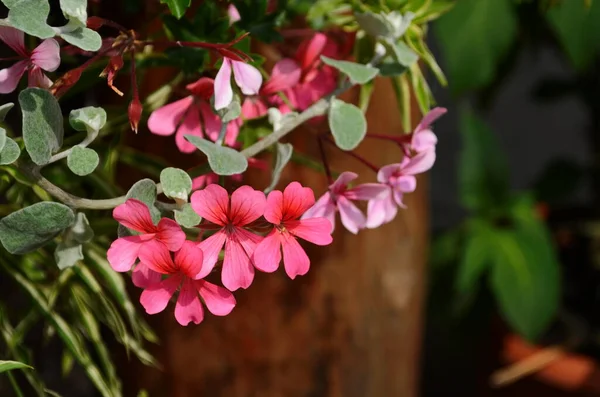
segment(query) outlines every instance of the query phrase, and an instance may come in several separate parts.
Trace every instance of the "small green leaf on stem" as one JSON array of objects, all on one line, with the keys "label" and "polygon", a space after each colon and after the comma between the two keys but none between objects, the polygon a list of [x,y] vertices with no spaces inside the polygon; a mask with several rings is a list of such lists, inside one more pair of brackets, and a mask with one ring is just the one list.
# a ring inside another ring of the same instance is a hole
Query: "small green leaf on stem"
[{"label": "small green leaf on stem", "polygon": [[209,141],[193,135],[185,135],[186,139],[195,146],[207,156],[209,165],[216,174],[225,176],[243,173],[247,169],[248,165],[247,159],[239,152],[230,148],[217,145]]},{"label": "small green leaf on stem", "polygon": [[92,149],[79,146],[74,146],[68,156],[67,161],[68,166],[71,171],[75,174],[79,176],[83,176],[87,175],[91,173],[95,170],[99,163],[99,157],[97,153]]},{"label": "small green leaf on stem", "polygon": [[364,84],[376,77],[380,70],[372,66],[346,61],[333,59],[322,55],[321,58],[324,63],[337,69],[348,76],[350,80],[353,84]]},{"label": "small green leaf on stem", "polygon": [[6,137],[4,146],[0,152],[0,165],[5,165],[10,164],[16,161],[19,157],[21,152],[19,147],[17,143],[13,139]]},{"label": "small green leaf on stem", "polygon": [[74,129],[80,131],[98,131],[105,125],[107,118],[106,111],[100,107],[89,106],[83,108],[72,110],[69,115],[69,122]]},{"label": "small green leaf on stem", "polygon": [[170,198],[177,199],[187,202],[188,196],[192,189],[192,180],[186,172],[177,168],[170,167],[163,170],[160,175],[160,181],[165,195]]},{"label": "small green leaf on stem", "polygon": [[0,373],[16,369],[32,369],[32,367],[28,365],[21,362],[16,361],[0,360]]},{"label": "small green leaf on stem", "polygon": [[196,226],[200,223],[202,219],[192,208],[190,204],[186,204],[182,206],[182,208],[174,211],[174,217],[177,223],[184,227],[188,228],[192,228]]},{"label": "small green leaf on stem", "polygon": [[329,126],[333,135],[336,145],[343,150],[349,151],[355,149],[365,137],[367,130],[367,125],[365,117],[362,111],[354,105],[350,104],[338,99],[332,99],[328,117],[329,122]]},{"label": "small green leaf on stem", "polygon": [[293,146],[289,143],[282,143],[278,142],[276,145],[275,160],[272,173],[272,177],[271,184],[265,189],[265,193],[272,191],[277,185],[281,176],[283,170],[292,157],[293,151]]}]

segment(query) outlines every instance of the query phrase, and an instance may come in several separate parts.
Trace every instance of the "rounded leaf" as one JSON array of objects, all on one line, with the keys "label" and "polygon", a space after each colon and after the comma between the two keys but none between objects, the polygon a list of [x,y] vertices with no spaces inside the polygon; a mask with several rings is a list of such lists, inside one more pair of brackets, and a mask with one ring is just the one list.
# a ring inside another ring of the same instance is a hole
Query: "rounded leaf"
[{"label": "rounded leaf", "polygon": [[74,129],[80,131],[98,131],[105,125],[107,118],[105,110],[100,107],[89,106],[83,108],[72,110],[69,115],[69,122]]},{"label": "rounded leaf", "polygon": [[192,189],[192,181],[189,175],[184,171],[177,168],[170,167],[163,170],[160,175],[160,180],[163,190],[163,192],[167,197],[187,201],[188,196]]},{"label": "rounded leaf", "polygon": [[77,175],[82,176],[87,175],[91,173],[95,170],[99,163],[99,157],[97,153],[92,149],[86,148],[79,146],[74,146],[68,156],[67,161],[68,166],[71,171]]},{"label": "rounded leaf", "polygon": [[359,108],[338,99],[333,99],[330,108],[328,118],[329,126],[334,138],[336,145],[343,150],[349,151],[355,149],[365,137],[367,130],[367,125],[365,117],[363,113]]},{"label": "rounded leaf", "polygon": [[4,146],[0,152],[0,165],[10,164],[16,161],[19,157],[21,152],[19,147],[17,143],[13,139],[6,137]]}]

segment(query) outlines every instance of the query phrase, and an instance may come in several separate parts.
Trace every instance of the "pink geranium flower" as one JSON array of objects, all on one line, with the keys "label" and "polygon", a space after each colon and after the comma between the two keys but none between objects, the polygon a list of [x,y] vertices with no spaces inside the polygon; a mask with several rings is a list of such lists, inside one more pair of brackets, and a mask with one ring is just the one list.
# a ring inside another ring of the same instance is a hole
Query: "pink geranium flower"
[{"label": "pink geranium flower", "polygon": [[[176,144],[180,151],[184,153],[193,153],[197,148],[185,139],[185,135],[194,135],[202,137],[206,136],[213,141],[216,141],[219,135],[222,123],[218,116],[214,114],[208,101],[213,94],[213,79],[202,77],[197,81],[186,86],[187,90],[193,94],[184,98],[161,107],[153,112],[148,119],[148,128],[154,135],[169,136],[176,132],[175,138]],[[229,146],[235,146],[241,123],[239,119],[228,123],[225,138],[225,144]]]},{"label": "pink geranium flower", "polygon": [[56,70],[60,64],[60,48],[58,43],[53,39],[48,39],[44,40],[32,51],[27,50],[24,43],[24,33],[14,28],[5,26],[0,26],[0,39],[17,53],[20,60],[10,67],[0,70],[0,93],[4,94],[9,93],[15,90],[21,78],[26,70],[28,73],[28,86],[33,87],[49,88],[53,82],[44,74],[42,70],[51,72]]},{"label": "pink geranium flower", "polygon": [[332,241],[332,224],[328,219],[324,218],[299,219],[315,202],[313,191],[297,182],[292,182],[285,189],[283,193],[277,190],[269,193],[264,216],[266,220],[274,225],[273,230],[259,243],[254,252],[255,266],[260,270],[267,272],[273,272],[278,268],[282,257],[281,253],[283,249],[283,260],[286,273],[292,279],[299,275],[304,275],[309,271],[310,261],[307,255],[296,239],[301,238],[317,245],[329,245]]},{"label": "pink geranium flower", "polygon": [[107,253],[107,257],[110,264],[113,269],[118,272],[125,272],[130,270],[138,257],[141,247],[151,241],[157,241],[161,243],[168,249],[172,251],[179,250],[186,237],[184,233],[176,222],[167,218],[162,218],[156,226],[153,222],[148,207],[140,201],[133,199],[129,199],[125,203],[118,206],[113,210],[113,218],[122,225],[139,233],[138,235],[123,237],[119,238],[112,243]]},{"label": "pink geranium flower", "polygon": [[387,194],[382,198],[372,199],[368,204],[368,216],[366,226],[369,228],[374,228],[391,221],[397,215],[398,207],[407,208],[403,201],[403,194],[415,191],[417,182],[415,175],[422,173],[430,169],[435,161],[436,156],[434,150],[430,150],[419,153],[410,159],[407,155],[401,163],[388,165],[381,168],[378,173],[377,178],[380,183],[385,184],[389,187]]},{"label": "pink geranium flower", "polygon": [[233,91],[231,85],[231,75],[233,70],[234,80],[244,95],[258,95],[262,81],[262,75],[255,67],[243,62],[224,57],[222,65],[217,74],[214,81],[214,91],[215,97],[214,106],[216,110],[226,108],[231,102],[233,98]]},{"label": "pink geranium flower", "polygon": [[366,218],[362,211],[351,201],[356,200],[374,200],[383,198],[387,195],[389,188],[386,184],[368,183],[349,188],[348,184],[359,176],[355,173],[351,172],[343,172],[333,184],[329,186],[329,191],[324,194],[301,218],[305,219],[319,217],[327,218],[335,228],[335,213],[339,211],[342,224],[349,231],[355,234],[366,226]]},{"label": "pink geranium flower", "polygon": [[222,270],[222,281],[224,286],[232,291],[250,286],[254,277],[254,265],[251,259],[255,248],[261,237],[244,228],[263,215],[266,203],[265,194],[248,186],[243,186],[234,191],[230,198],[226,190],[219,185],[211,184],[204,189],[193,193],[191,197],[192,208],[204,219],[223,228],[199,244],[204,252],[204,265],[207,269],[211,269],[215,266],[222,248],[225,244],[225,253]]},{"label": "pink geranium flower", "polygon": [[151,241],[143,246],[140,251],[140,262],[135,271],[133,277],[134,283],[144,289],[140,297],[140,302],[148,314],[156,314],[163,311],[174,294],[179,289],[179,293],[175,307],[175,317],[179,324],[186,326],[191,322],[198,324],[203,320],[204,312],[199,296],[213,315],[224,316],[230,313],[235,306],[236,302],[232,292],[201,279],[210,273],[210,269],[203,266],[203,252],[197,245],[189,241],[185,241],[180,250],[174,253],[174,259],[165,245],[155,241]]},{"label": "pink geranium flower", "polygon": [[448,109],[440,107],[436,107],[428,112],[417,126],[413,132],[409,146],[405,147],[405,151],[412,151],[419,153],[426,151],[435,150],[437,142],[437,138],[431,129],[433,122],[446,113]]}]

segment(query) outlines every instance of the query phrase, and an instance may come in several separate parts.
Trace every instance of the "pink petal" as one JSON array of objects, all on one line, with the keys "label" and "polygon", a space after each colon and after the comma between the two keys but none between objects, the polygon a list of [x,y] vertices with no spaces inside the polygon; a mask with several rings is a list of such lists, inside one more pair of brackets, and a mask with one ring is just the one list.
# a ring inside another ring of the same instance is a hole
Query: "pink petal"
[{"label": "pink petal", "polygon": [[231,67],[230,63],[231,61],[227,58],[223,58],[223,62],[221,67],[218,72],[215,78],[214,85],[214,93],[215,97],[214,106],[216,110],[219,110],[227,107],[231,102],[233,98],[233,93],[231,85]]},{"label": "pink petal", "polygon": [[398,163],[387,165],[380,168],[377,174],[377,178],[378,182],[384,183],[388,183],[388,182],[394,175],[402,173],[402,164]]},{"label": "pink petal", "polygon": [[263,236],[260,236],[248,230],[244,229],[240,227],[235,227],[234,229],[237,238],[248,257],[252,260],[252,256],[254,252],[256,247],[264,238]]},{"label": "pink petal", "polygon": [[203,320],[204,313],[193,281],[187,278],[185,278],[181,287],[175,307],[175,317],[178,323],[183,326],[187,326],[191,322],[198,324]]},{"label": "pink petal", "polygon": [[408,193],[413,192],[416,188],[417,182],[415,177],[411,175],[400,176],[394,183],[393,186],[394,191],[398,191],[404,193]]},{"label": "pink petal", "polygon": [[346,171],[341,173],[338,177],[334,183],[329,186],[330,190],[337,194],[344,192],[347,188],[349,183],[357,178],[359,175],[353,172]]},{"label": "pink petal", "polygon": [[222,316],[228,315],[232,311],[236,304],[236,301],[234,296],[229,290],[203,280],[199,280],[194,282],[197,290],[204,302],[210,312],[215,315]]},{"label": "pink petal", "polygon": [[230,233],[225,244],[225,253],[222,270],[222,282],[225,287],[231,291],[234,291],[240,288],[247,289],[253,281],[254,275],[254,269],[249,256],[238,239],[236,233]]},{"label": "pink petal", "polygon": [[152,220],[148,207],[141,201],[134,199],[128,199],[126,202],[116,207],[113,211],[113,218],[122,225],[130,229],[143,233],[155,233],[157,229]]},{"label": "pink petal", "polygon": [[143,263],[139,263],[135,268],[132,274],[132,281],[135,286],[142,288],[148,288],[153,285],[159,283],[162,279],[162,275],[159,273],[152,270],[147,266]]},{"label": "pink petal", "polygon": [[430,130],[422,130],[414,134],[411,143],[411,149],[417,152],[422,152],[428,150],[434,150],[438,140],[435,134]]},{"label": "pink petal", "polygon": [[190,241],[185,241],[180,250],[175,253],[174,260],[177,267],[189,278],[195,280],[205,277],[210,271],[203,270],[203,251],[198,245]]},{"label": "pink petal", "polygon": [[24,57],[28,57],[28,53],[25,47],[24,42],[24,35],[23,31],[17,29],[12,27],[4,26],[0,26],[0,40],[2,41],[20,55]]},{"label": "pink petal", "polygon": [[43,88],[47,89],[51,87],[53,83],[43,72],[39,67],[34,66],[29,69],[28,74],[28,87],[36,87]]},{"label": "pink petal", "polygon": [[205,219],[218,225],[225,225],[228,223],[229,207],[229,196],[226,190],[218,184],[210,184],[205,189],[194,192],[191,197],[191,205],[195,212]]},{"label": "pink petal", "polygon": [[238,10],[237,9],[233,4],[230,4],[228,7],[227,12],[229,17],[230,23],[231,24],[232,24],[242,19],[241,18],[241,17]]},{"label": "pink petal", "polygon": [[307,273],[310,267],[310,261],[304,250],[293,236],[286,233],[281,236],[283,236],[282,243],[284,267],[288,276],[292,279],[299,275],[303,275]]},{"label": "pink petal", "polygon": [[59,66],[61,61],[60,54],[60,47],[56,40],[52,39],[47,39],[42,41],[33,51],[30,58],[33,63],[37,66],[46,71],[51,72],[55,71]]},{"label": "pink petal", "polygon": [[179,286],[182,280],[181,275],[174,275],[144,290],[140,297],[140,302],[148,314],[156,314],[163,311],[167,306],[169,301]]},{"label": "pink petal", "polygon": [[354,234],[357,234],[359,230],[365,227],[366,223],[366,219],[363,213],[350,201],[343,196],[339,196],[337,201],[338,207],[340,214],[342,223],[347,230]]},{"label": "pink petal", "polygon": [[332,230],[332,224],[328,219],[324,218],[309,218],[311,219],[295,220],[285,222],[285,226],[287,230],[290,233],[298,237],[317,245],[327,245],[332,242],[332,238],[331,234]]},{"label": "pink petal", "polygon": [[3,94],[9,93],[15,90],[28,65],[28,61],[19,61],[10,67],[0,70],[0,93]]},{"label": "pink petal", "polygon": [[344,197],[348,198],[350,200],[370,200],[384,197],[388,192],[389,187],[385,184],[373,183],[366,183],[354,187],[348,190],[344,193]]},{"label": "pink petal", "polygon": [[400,207],[406,209],[407,207],[403,202],[403,200],[404,192],[403,192],[399,190],[393,190],[393,199],[396,204]]},{"label": "pink petal", "polygon": [[425,115],[421,121],[417,126],[414,131],[415,135],[419,132],[423,130],[428,130],[431,125],[436,120],[447,112],[447,109],[442,107],[437,107],[432,109]]},{"label": "pink petal", "polygon": [[327,42],[327,38],[324,34],[320,33],[316,33],[312,38],[307,41],[304,41],[300,46],[297,53],[296,58],[300,61],[302,70],[307,70],[315,66],[315,63],[320,61],[320,58],[319,58],[323,51]]},{"label": "pink petal", "polygon": [[315,200],[313,190],[307,187],[303,187],[299,182],[291,182],[285,189],[283,193],[283,199],[284,217],[287,219],[298,219],[311,207],[315,204]]},{"label": "pink petal", "polygon": [[262,99],[258,97],[247,97],[244,101],[242,105],[242,109],[241,109],[243,117],[247,120],[263,117],[267,114],[267,106],[264,104]]},{"label": "pink petal", "polygon": [[109,263],[113,269],[118,272],[125,272],[130,270],[138,257],[139,251],[143,241],[139,236],[130,236],[119,238],[113,242],[107,252],[107,258]]},{"label": "pink petal", "polygon": [[430,150],[423,152],[419,153],[410,159],[408,163],[402,167],[402,173],[406,175],[414,175],[425,172],[430,169],[433,165],[436,158],[436,154],[434,150]]},{"label": "pink petal", "polygon": [[262,82],[262,76],[259,70],[249,64],[239,61],[231,60],[233,68],[235,82],[241,90],[244,95],[258,95]]},{"label": "pink petal", "polygon": [[158,224],[158,232],[155,237],[164,244],[171,251],[176,251],[180,249],[186,238],[185,233],[181,229],[181,228],[175,221],[168,218],[162,218]]},{"label": "pink petal", "polygon": [[214,93],[214,80],[210,78],[206,77],[201,77],[196,81],[192,83],[186,85],[186,89],[196,96],[208,102]]},{"label": "pink petal", "polygon": [[166,136],[172,135],[176,130],[182,118],[186,112],[194,102],[193,96],[189,96],[161,107],[153,112],[148,119],[148,127],[151,132],[157,135]]},{"label": "pink petal", "polygon": [[194,191],[202,188],[207,185],[217,183],[219,178],[217,174],[211,172],[211,173],[206,174],[193,179],[192,188]]},{"label": "pink petal", "polygon": [[140,262],[142,263],[150,269],[161,274],[173,274],[179,272],[179,267],[173,262],[170,252],[164,244],[154,239],[143,244],[139,250],[139,254]]},{"label": "pink petal", "polygon": [[209,137],[212,141],[216,141],[219,135],[221,127],[221,121],[218,116],[214,114],[209,104],[205,102],[201,102],[199,105],[200,112],[202,120],[202,124],[205,135]]},{"label": "pink petal", "polygon": [[274,272],[279,266],[281,259],[281,233],[275,228],[257,245],[253,255],[253,260],[256,268],[264,272]]},{"label": "pink petal", "polygon": [[236,141],[239,134],[239,130],[241,125],[241,119],[239,118],[230,122],[229,122],[226,128],[225,140],[224,141],[225,145],[232,147],[235,147],[237,143]]},{"label": "pink petal", "polygon": [[299,83],[301,75],[301,70],[298,64],[293,60],[285,57],[276,63],[273,68],[269,79],[262,88],[261,93],[263,95],[275,94],[276,93],[290,88]]},{"label": "pink petal", "polygon": [[276,190],[269,192],[267,198],[267,202],[264,213],[264,216],[267,221],[274,224],[280,224],[283,219],[283,192]]},{"label": "pink petal", "polygon": [[383,199],[378,199],[369,201],[368,206],[366,228],[375,228],[381,226],[382,224],[390,222],[396,215],[398,210],[397,206],[394,202],[392,197],[392,193],[390,192],[389,196]]},{"label": "pink petal", "polygon": [[190,107],[185,115],[181,124],[177,130],[175,140],[177,146],[180,152],[185,153],[192,153],[198,149],[185,138],[185,135],[191,135],[203,137],[200,121],[199,111],[197,107],[191,105]]},{"label": "pink petal", "polygon": [[200,242],[198,246],[201,248],[204,254],[204,258],[202,268],[202,273],[210,273],[218,260],[221,250],[225,242],[227,235],[223,230],[219,230],[219,231],[206,239]]},{"label": "pink petal", "polygon": [[304,219],[320,217],[327,217],[327,214],[334,213],[336,209],[336,206],[333,200],[330,192],[326,192],[325,194],[318,199],[314,205],[310,208],[302,215],[301,219]]},{"label": "pink petal", "polygon": [[256,190],[249,186],[245,185],[237,189],[231,196],[231,205],[229,214],[229,218],[232,224],[236,226],[244,226],[254,221],[263,215],[266,207],[266,200],[265,195],[263,192]]}]

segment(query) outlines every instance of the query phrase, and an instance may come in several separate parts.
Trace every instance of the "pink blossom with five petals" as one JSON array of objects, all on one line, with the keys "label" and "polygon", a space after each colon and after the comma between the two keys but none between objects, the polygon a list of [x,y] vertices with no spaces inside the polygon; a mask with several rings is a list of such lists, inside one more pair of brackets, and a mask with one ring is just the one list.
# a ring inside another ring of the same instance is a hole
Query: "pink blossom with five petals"
[{"label": "pink blossom with five petals", "polygon": [[194,192],[191,197],[192,208],[204,219],[223,228],[198,244],[204,252],[204,265],[207,269],[211,269],[215,266],[222,248],[225,244],[225,252],[222,270],[222,281],[224,286],[232,291],[242,288],[248,288],[254,279],[254,264],[251,258],[255,247],[263,238],[244,228],[262,216],[265,209],[266,201],[264,193],[249,186],[243,186],[234,191],[230,197],[224,188],[215,184],[210,184],[205,189]]},{"label": "pink blossom with five petals", "polygon": [[276,190],[269,193],[264,214],[265,219],[274,225],[273,230],[259,243],[254,252],[255,266],[260,270],[267,272],[273,272],[278,268],[282,258],[281,250],[283,253],[283,260],[286,273],[292,279],[299,275],[304,275],[309,271],[310,261],[306,253],[297,241],[297,237],[322,246],[332,243],[332,224],[327,218],[298,219],[315,203],[314,193],[309,187],[303,187],[299,182],[291,182],[283,192]]},{"label": "pink blossom with five petals", "polygon": [[172,296],[179,290],[174,315],[179,324],[186,326],[191,322],[198,324],[203,320],[204,312],[199,296],[213,315],[224,316],[230,313],[236,305],[236,301],[232,293],[224,288],[203,280],[204,277],[210,273],[210,269],[203,265],[203,252],[197,245],[187,240],[172,257],[168,249],[157,241],[151,241],[143,246],[140,251],[140,262],[133,274],[134,284],[145,289],[140,296],[140,302],[148,314],[156,314],[164,310]]},{"label": "pink blossom with five petals", "polygon": [[140,249],[146,244],[151,241],[157,241],[165,246],[168,250],[175,251],[179,250],[186,238],[185,234],[176,222],[167,218],[162,218],[157,225],[154,224],[148,207],[141,201],[134,199],[128,199],[126,202],[116,207],[113,211],[113,218],[126,227],[139,233],[138,235],[123,237],[119,238],[112,243],[107,253],[107,257],[110,264],[113,269],[118,272],[125,272],[130,270],[139,256]]},{"label": "pink blossom with five petals", "polygon": [[48,39],[44,40],[32,51],[27,50],[24,43],[24,33],[17,29],[6,26],[0,26],[0,39],[17,53],[20,60],[10,67],[0,70],[0,93],[5,94],[14,91],[26,70],[28,73],[28,83],[29,87],[35,87],[48,88],[52,85],[52,81],[42,72],[45,71],[51,72],[56,70],[60,64],[60,45],[53,39]]},{"label": "pink blossom with five petals", "polygon": [[358,175],[352,172],[343,172],[332,185],[329,186],[329,191],[324,194],[301,218],[305,219],[319,217],[327,218],[331,223],[333,228],[335,227],[335,213],[339,211],[342,224],[350,232],[355,234],[366,226],[367,219],[363,213],[352,201],[357,200],[367,201],[385,198],[388,193],[389,189],[388,185],[376,183],[367,183],[358,185],[351,188],[349,186],[350,182],[356,179]]}]

